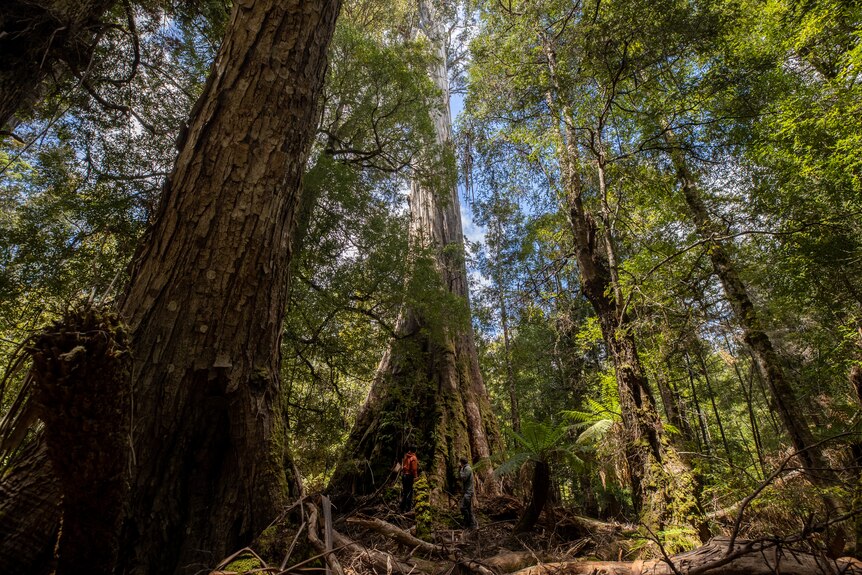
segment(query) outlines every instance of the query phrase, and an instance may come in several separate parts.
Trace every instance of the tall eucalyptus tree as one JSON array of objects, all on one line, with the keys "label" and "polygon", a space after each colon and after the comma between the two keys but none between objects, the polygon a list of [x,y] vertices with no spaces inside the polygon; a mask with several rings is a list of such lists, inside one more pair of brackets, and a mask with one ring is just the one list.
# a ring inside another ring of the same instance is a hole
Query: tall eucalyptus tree
[{"label": "tall eucalyptus tree", "polygon": [[330,485],[338,492],[359,494],[371,492],[383,482],[407,443],[418,445],[422,467],[429,473],[435,490],[442,489],[454,480],[458,457],[465,456],[475,462],[489,457],[500,441],[480,370],[469,313],[469,299],[459,196],[453,167],[447,40],[441,9],[445,4],[419,0],[416,13],[419,29],[426,39],[434,58],[428,72],[439,98],[429,113],[434,124],[437,148],[427,155],[438,155],[438,162],[432,174],[417,164],[409,196],[410,212],[409,236],[411,257],[419,257],[412,265],[408,282],[434,285],[439,292],[434,302],[415,302],[402,307],[395,330],[395,337],[382,358],[370,392],[347,442],[344,456]]}]

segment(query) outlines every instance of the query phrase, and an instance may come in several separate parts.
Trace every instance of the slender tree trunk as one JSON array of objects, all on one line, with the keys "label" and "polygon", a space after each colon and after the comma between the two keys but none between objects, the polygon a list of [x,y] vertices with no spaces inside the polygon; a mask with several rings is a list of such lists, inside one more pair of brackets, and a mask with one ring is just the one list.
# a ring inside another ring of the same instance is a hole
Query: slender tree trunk
[{"label": "slender tree trunk", "polygon": [[[427,472],[435,493],[455,484],[458,457],[465,456],[475,462],[485,459],[500,445],[499,435],[479,367],[473,332],[469,319],[459,322],[453,315],[469,316],[469,301],[459,198],[455,180],[444,176],[436,179],[446,187],[437,190],[424,181],[413,180],[410,195],[410,239],[412,252],[432,252],[442,289],[461,303],[462,310],[440,310],[439,317],[427,317],[417,309],[402,308],[396,328],[396,337],[382,358],[369,394],[346,444],[344,455],[330,483],[334,495],[342,505],[349,504],[349,496],[371,493],[388,479],[391,470],[408,442],[417,444],[421,468]],[[432,8],[425,0],[419,0],[420,24],[437,58],[429,73],[441,96],[439,107],[431,112],[438,144],[444,151],[452,147],[447,60],[444,30]],[[490,465],[475,472],[480,479],[490,480]],[[493,489],[493,482],[485,481],[485,489]]]},{"label": "slender tree trunk", "polygon": [[547,501],[551,483],[550,478],[550,470],[548,464],[542,461],[534,462],[531,485],[531,498],[527,507],[519,519],[513,530],[515,534],[526,532],[531,530],[538,520],[544,508]]},{"label": "slender tree trunk", "polygon": [[763,456],[763,449],[759,426],[754,412],[753,397],[753,374],[750,374],[749,384],[747,387],[736,361],[733,361],[733,367],[743,395],[745,400],[757,458],[757,462],[760,468],[761,474],[766,475],[766,468]]},{"label": "slender tree trunk", "polygon": [[507,309],[503,295],[503,288],[502,283],[498,284],[499,292],[499,304],[501,316],[501,327],[503,332],[504,348],[504,354],[507,386],[510,402],[510,416],[513,431],[519,433],[521,429],[518,397],[517,392],[514,371],[512,362]]},{"label": "slender tree trunk", "polygon": [[717,239],[723,231],[713,222],[702,199],[698,185],[683,158],[680,150],[674,150],[671,155],[686,203],[698,234],[709,243],[707,252],[743,333],[743,338],[753,354],[759,370],[768,386],[773,404],[794,447],[799,453],[800,460],[813,479],[818,480],[827,478],[828,474],[821,450],[816,446],[805,415],[795,396],[793,388],[785,375],[779,358],[762,324],[746,287],[742,281],[732,260],[723,243]]},{"label": "slender tree trunk", "polygon": [[206,87],[196,105],[173,172],[166,185],[154,226],[136,259],[121,309],[130,324],[134,353],[134,471],[129,517],[124,528],[119,570],[128,573],[194,573],[213,565],[229,552],[244,545],[267,526],[296,485],[284,447],[284,432],[279,400],[279,348],[297,209],[302,197],[301,178],[316,126],[318,103],[325,74],[327,50],[340,4],[339,0],[253,0],[235,5],[226,37]]},{"label": "slender tree trunk", "polygon": [[670,378],[667,372],[666,366],[668,366],[671,358],[662,344],[659,347],[660,357],[656,367],[656,384],[668,422],[679,429],[683,437],[687,441],[691,441],[696,437],[688,421],[684,419],[679,408],[681,403],[675,388],[671,386]]},{"label": "slender tree trunk", "polygon": [[707,454],[711,453],[711,442],[705,417],[699,401],[696,389],[696,384],[693,370],[688,353],[685,356],[686,369],[692,394],[692,399],[695,409],[699,426],[704,443],[703,447]]},{"label": "slender tree trunk", "polygon": [[715,395],[712,386],[708,367],[703,356],[703,351],[698,341],[696,343],[696,351],[698,360],[704,380],[705,385],[720,434],[725,452],[725,455],[730,463],[733,464],[733,456],[730,449],[719,411],[716,404]]},{"label": "slender tree trunk", "polygon": [[87,69],[95,40],[102,27],[101,19],[108,9],[115,4],[115,0],[6,0],[0,13],[0,131],[12,126],[15,113],[27,114],[38,99],[42,81],[51,73],[58,62],[63,61],[78,69]]}]

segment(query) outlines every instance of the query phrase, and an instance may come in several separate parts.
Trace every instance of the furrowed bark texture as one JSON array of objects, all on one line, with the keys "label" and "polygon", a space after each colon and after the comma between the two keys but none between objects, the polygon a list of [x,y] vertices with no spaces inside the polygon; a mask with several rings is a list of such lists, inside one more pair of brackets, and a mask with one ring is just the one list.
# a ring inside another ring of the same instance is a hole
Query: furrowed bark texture
[{"label": "furrowed bark texture", "polygon": [[16,113],[26,114],[39,97],[40,84],[52,71],[57,62],[65,62],[76,69],[86,69],[97,33],[102,27],[100,20],[110,7],[115,4],[115,0],[7,0],[0,11],[0,130],[7,127]]},{"label": "furrowed bark texture", "polygon": [[[458,458],[463,455],[475,462],[485,459],[500,445],[499,434],[479,367],[472,326],[468,321],[463,326],[444,318],[443,334],[428,329],[427,319],[412,309],[402,309],[396,329],[398,339],[392,343],[380,363],[372,388],[348,440],[344,456],[330,484],[337,498],[343,502],[346,495],[370,493],[385,482],[408,441],[417,444],[421,467],[426,471],[435,492],[446,486],[454,486]],[[469,311],[469,301],[459,197],[456,182],[443,177],[445,188],[438,189],[417,180],[412,183],[410,198],[410,241],[416,250],[429,249],[436,255],[436,265],[444,290],[460,299]],[[441,95],[439,109],[432,111],[438,144],[444,151],[450,149],[452,139],[446,49],[442,24],[426,2],[420,0],[421,26],[437,55],[436,63],[429,72]],[[490,467],[477,471],[480,476],[489,477]],[[493,482],[486,481],[485,487],[493,490]]]},{"label": "furrowed bark texture", "polygon": [[316,127],[318,103],[326,67],[326,53],[340,4],[338,0],[251,0],[235,4],[229,28],[207,84],[195,108],[173,172],[168,180],[153,229],[135,262],[122,309],[134,337],[134,441],[136,460],[130,515],[124,530],[121,570],[131,573],[194,573],[211,566],[266,527],[287,496],[290,485],[279,402],[279,344],[292,248],[290,240],[301,195],[300,180]]},{"label": "furrowed bark texture", "polygon": [[674,151],[672,157],[687,205],[698,235],[707,241],[707,251],[716,274],[720,280],[735,317],[743,331],[743,338],[755,357],[757,366],[770,391],[773,407],[777,411],[794,448],[799,454],[799,459],[815,481],[827,479],[830,474],[820,447],[814,446],[815,441],[809,427],[805,413],[798,404],[793,388],[785,376],[780,360],[769,337],[763,328],[747,289],[742,281],[732,260],[723,243],[714,238],[722,236],[722,231],[712,220],[701,196],[698,185],[679,151]]}]

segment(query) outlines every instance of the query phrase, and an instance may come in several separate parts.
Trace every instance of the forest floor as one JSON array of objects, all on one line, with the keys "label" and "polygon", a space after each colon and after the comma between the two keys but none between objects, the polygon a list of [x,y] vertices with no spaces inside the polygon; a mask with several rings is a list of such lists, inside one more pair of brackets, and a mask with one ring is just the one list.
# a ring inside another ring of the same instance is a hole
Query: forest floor
[{"label": "forest floor", "polygon": [[512,531],[523,505],[512,497],[497,497],[477,502],[478,529],[461,530],[457,498],[432,509],[430,534],[421,539],[415,537],[417,513],[399,514],[396,507],[379,504],[362,507],[348,517],[325,511],[329,501],[316,495],[296,504],[252,546],[227,558],[211,575],[230,575],[248,573],[354,575],[452,575],[467,574],[490,575],[650,575],[751,575],[778,573],[785,575],[846,574],[862,575],[862,562],[852,558],[830,559],[806,541],[747,540],[720,536],[689,552],[674,555],[647,539],[631,524],[607,522],[581,517],[559,507],[547,507],[533,531],[516,535]]}]

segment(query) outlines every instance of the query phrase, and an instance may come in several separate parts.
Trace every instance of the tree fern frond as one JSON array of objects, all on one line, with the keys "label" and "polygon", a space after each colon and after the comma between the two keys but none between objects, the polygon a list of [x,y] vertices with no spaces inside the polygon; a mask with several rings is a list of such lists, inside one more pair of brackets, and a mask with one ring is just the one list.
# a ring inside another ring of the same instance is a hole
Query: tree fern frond
[{"label": "tree fern frond", "polygon": [[603,439],[615,422],[610,419],[603,419],[597,421],[592,425],[580,434],[577,440],[577,444],[588,443],[595,443]]},{"label": "tree fern frond", "polygon": [[497,478],[513,473],[519,470],[524,464],[532,459],[531,454],[527,452],[523,451],[514,454],[494,470],[493,475]]}]

